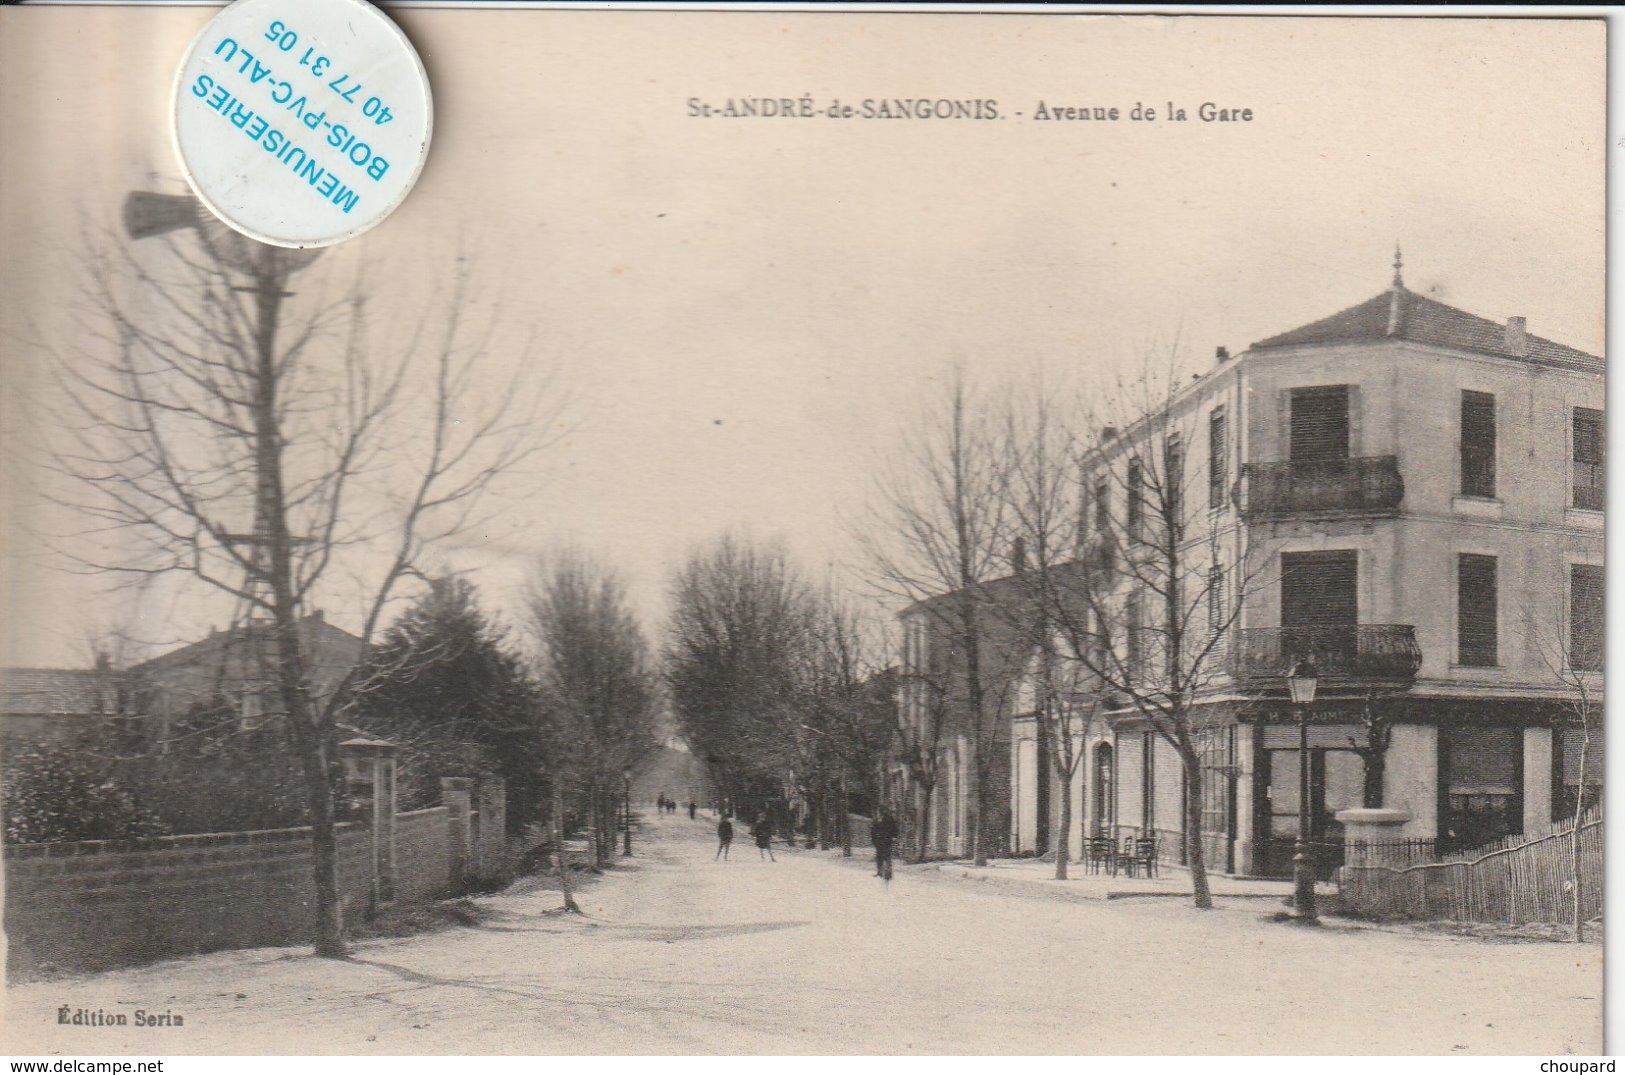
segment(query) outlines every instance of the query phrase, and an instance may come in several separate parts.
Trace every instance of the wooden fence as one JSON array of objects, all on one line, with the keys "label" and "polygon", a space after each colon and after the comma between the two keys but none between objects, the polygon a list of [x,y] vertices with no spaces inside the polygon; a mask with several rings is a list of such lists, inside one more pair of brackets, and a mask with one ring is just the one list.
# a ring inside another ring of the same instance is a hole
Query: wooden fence
[{"label": "wooden fence", "polygon": [[[1543,833],[1516,835],[1475,851],[1452,856],[1451,860],[1399,868],[1379,865],[1345,866],[1340,875],[1340,902],[1346,912],[1367,917],[1433,919],[1495,923],[1565,923],[1572,920],[1573,851],[1571,841],[1575,822],[1568,818]],[[1602,912],[1603,835],[1601,809],[1592,807],[1580,820],[1580,879],[1582,915],[1589,920]]]}]

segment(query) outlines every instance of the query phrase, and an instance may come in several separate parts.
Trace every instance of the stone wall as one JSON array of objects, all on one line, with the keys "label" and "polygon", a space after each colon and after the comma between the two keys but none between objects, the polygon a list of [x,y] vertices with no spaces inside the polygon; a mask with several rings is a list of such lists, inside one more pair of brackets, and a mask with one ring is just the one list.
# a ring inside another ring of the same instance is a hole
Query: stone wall
[{"label": "stone wall", "polygon": [[[10,846],[4,850],[4,920],[10,971],[46,966],[95,969],[227,948],[307,944],[313,933],[315,916],[309,828],[123,840]],[[458,869],[489,876],[507,869],[507,849],[488,839],[483,848],[469,838],[466,791],[462,818],[446,806],[395,815],[394,893],[397,900],[424,901],[455,894],[459,889]],[[349,822],[339,826],[340,889],[347,923],[370,911],[373,889],[372,829]],[[501,859],[488,863],[479,860],[486,848]],[[487,797],[488,808],[500,819],[501,805]]]}]

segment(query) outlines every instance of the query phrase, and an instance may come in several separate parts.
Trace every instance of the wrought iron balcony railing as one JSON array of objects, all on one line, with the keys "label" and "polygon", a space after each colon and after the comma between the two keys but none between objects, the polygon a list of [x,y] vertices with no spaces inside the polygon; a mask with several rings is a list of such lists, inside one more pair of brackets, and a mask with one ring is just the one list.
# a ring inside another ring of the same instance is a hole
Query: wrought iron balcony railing
[{"label": "wrought iron balcony railing", "polygon": [[1395,455],[1245,464],[1243,468],[1244,493],[1243,510],[1250,519],[1314,513],[1385,514],[1396,511],[1404,497],[1404,486]]},{"label": "wrought iron balcony railing", "polygon": [[1297,662],[1310,659],[1321,677],[1395,681],[1413,680],[1423,661],[1412,624],[1353,624],[1344,626],[1317,626],[1240,629],[1235,632],[1229,649],[1231,674],[1238,680],[1272,679],[1281,682]]}]

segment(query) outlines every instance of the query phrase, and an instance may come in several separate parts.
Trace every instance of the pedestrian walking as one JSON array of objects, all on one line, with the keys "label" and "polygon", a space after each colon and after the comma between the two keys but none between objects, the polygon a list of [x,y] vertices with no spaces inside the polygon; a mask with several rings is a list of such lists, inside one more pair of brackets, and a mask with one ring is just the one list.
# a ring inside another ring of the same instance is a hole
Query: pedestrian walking
[{"label": "pedestrian walking", "polygon": [[719,858],[725,861],[728,859],[728,854],[733,836],[733,826],[725,815],[720,821],[717,828],[717,834],[719,841],[719,846],[714,861]]},{"label": "pedestrian walking", "polygon": [[893,872],[892,863],[893,851],[898,829],[896,820],[889,810],[883,810],[871,827],[871,839],[875,849],[876,875],[888,881],[892,879]]},{"label": "pedestrian walking", "polygon": [[697,819],[697,804],[695,801],[691,800],[688,805],[688,814],[691,820]]},{"label": "pedestrian walking", "polygon": [[756,823],[753,829],[753,833],[756,845],[759,850],[759,858],[764,855],[771,861],[776,862],[771,847],[771,825],[765,814]]}]

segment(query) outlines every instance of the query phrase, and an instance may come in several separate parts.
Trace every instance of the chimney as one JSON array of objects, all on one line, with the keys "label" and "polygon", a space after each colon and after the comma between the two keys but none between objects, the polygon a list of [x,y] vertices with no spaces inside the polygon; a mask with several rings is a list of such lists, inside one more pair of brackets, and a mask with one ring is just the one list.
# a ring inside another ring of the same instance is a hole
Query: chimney
[{"label": "chimney", "polygon": [[1231,356],[1226,346],[1221,345],[1216,348],[1216,357],[1217,363],[1222,364],[1228,362]]},{"label": "chimney", "polygon": [[1115,440],[1118,432],[1116,426],[1104,426],[1101,432],[1101,439],[1105,441]]},{"label": "chimney", "polygon": [[1508,351],[1516,357],[1526,357],[1528,353],[1527,319],[1522,316],[1514,316],[1509,318],[1505,327],[1505,344]]},{"label": "chimney", "polygon": [[1010,559],[1013,572],[1019,574],[1025,572],[1027,567],[1027,558],[1025,537],[1017,536],[1013,541]]}]

